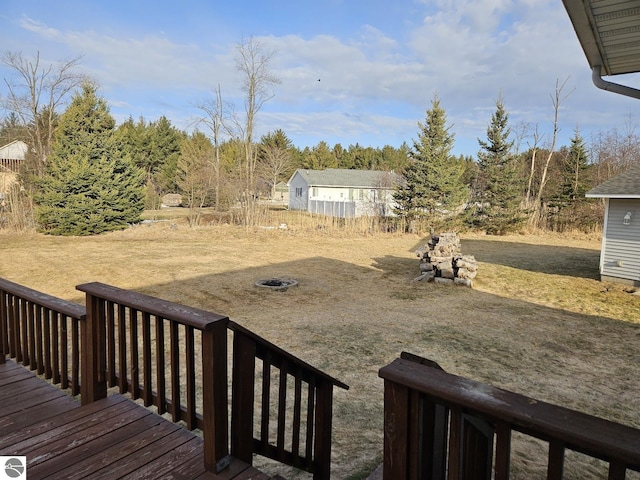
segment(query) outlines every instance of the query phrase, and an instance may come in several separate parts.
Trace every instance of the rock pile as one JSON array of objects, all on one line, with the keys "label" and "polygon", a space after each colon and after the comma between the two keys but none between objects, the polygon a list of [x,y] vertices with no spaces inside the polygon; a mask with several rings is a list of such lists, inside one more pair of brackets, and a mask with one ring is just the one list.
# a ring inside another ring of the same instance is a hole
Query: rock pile
[{"label": "rock pile", "polygon": [[473,255],[462,255],[459,237],[454,233],[449,232],[438,235],[432,235],[430,241],[422,248],[415,252],[420,259],[420,275],[414,281],[431,281],[448,284],[458,284],[472,287],[472,280],[477,276],[477,263]]}]

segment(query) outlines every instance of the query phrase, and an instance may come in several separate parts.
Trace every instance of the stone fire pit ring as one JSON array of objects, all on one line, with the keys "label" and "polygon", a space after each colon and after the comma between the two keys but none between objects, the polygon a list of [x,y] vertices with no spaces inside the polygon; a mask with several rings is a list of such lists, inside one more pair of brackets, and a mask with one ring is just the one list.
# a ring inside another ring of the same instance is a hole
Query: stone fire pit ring
[{"label": "stone fire pit ring", "polygon": [[290,278],[283,278],[275,277],[268,279],[262,279],[255,282],[255,286],[263,288],[268,288],[272,290],[282,291],[286,291],[290,287],[295,286],[298,284],[297,280]]}]

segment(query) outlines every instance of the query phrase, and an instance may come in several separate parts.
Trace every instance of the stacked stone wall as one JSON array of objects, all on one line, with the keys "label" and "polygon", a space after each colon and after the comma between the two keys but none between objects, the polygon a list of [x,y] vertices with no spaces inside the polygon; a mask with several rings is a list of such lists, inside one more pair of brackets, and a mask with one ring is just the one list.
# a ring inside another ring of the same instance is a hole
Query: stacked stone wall
[{"label": "stacked stone wall", "polygon": [[448,232],[437,235],[432,235],[427,245],[415,252],[420,259],[420,275],[414,280],[419,281],[433,281],[437,283],[466,285],[464,286],[473,287],[473,280],[477,274],[477,263],[473,255],[462,255],[459,238],[456,233]]}]

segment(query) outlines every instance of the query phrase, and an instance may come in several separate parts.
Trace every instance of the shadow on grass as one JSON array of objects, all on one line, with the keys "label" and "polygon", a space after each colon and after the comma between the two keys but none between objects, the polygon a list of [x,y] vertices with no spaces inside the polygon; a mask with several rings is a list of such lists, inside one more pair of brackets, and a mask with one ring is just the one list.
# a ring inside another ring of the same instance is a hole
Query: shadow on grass
[{"label": "shadow on grass", "polygon": [[[560,275],[599,280],[599,264],[600,252],[596,250],[564,246],[542,245],[537,245],[493,239],[489,240],[479,239],[461,239],[461,250],[464,255],[472,255],[480,262],[506,266],[518,269],[554,275]],[[429,239],[425,239],[414,246],[414,251],[422,249]],[[413,269],[417,271],[417,267]]]}]

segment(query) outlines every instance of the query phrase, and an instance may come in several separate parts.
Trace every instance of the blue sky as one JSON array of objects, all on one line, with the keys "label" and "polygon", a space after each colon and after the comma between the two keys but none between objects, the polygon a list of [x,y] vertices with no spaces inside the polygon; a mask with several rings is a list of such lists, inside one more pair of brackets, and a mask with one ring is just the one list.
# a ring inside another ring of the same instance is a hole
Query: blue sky
[{"label": "blue sky", "polygon": [[[242,0],[231,2],[216,0],[185,0],[178,2],[136,0],[100,2],[89,0],[4,0],[0,9],[0,49],[20,52],[31,58],[39,50],[43,62],[50,63],[83,55],[81,69],[97,81],[118,123],[131,116],[152,121],[164,114],[177,128],[191,130],[200,113],[195,105],[212,95],[219,83],[224,100],[242,108],[242,94],[234,63],[235,47],[250,36],[274,52],[271,71],[282,80],[257,118],[257,135],[281,128],[298,147],[313,146],[323,139],[330,144],[374,146],[411,144],[434,94],[438,95],[455,139],[454,153],[476,156],[479,138],[484,139],[498,96],[502,97],[514,131],[530,133],[537,127],[543,143],[551,140],[553,109],[551,98],[558,80],[570,95],[561,103],[559,145],[567,145],[576,127],[588,142],[594,134],[615,128],[624,129],[634,124],[637,101],[597,89],[591,82],[591,72],[560,0],[319,0]],[[634,77],[610,79],[633,86]],[[0,77],[9,79],[11,72],[0,65]],[[534,140],[531,136],[522,135],[523,149]],[[7,94],[4,82],[0,86],[0,96]]]}]

